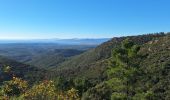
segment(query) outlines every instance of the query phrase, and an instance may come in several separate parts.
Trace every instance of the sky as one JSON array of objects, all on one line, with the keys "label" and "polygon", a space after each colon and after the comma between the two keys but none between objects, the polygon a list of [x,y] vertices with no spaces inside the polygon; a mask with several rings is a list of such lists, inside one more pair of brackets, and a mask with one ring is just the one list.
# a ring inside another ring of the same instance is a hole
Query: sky
[{"label": "sky", "polygon": [[168,32],[170,28],[170,0],[0,0],[0,39],[39,39],[62,38],[107,38],[123,36],[136,35],[157,32]]}]

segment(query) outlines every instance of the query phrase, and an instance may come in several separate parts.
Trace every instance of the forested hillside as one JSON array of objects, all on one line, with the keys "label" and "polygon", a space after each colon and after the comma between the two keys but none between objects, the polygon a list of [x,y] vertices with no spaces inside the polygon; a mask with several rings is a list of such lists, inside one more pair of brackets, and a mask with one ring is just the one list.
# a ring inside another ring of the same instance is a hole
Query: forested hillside
[{"label": "forested hillside", "polygon": [[36,67],[20,63],[16,61],[0,56],[0,84],[5,81],[12,79],[13,76],[20,77],[30,82],[31,83],[33,83],[37,81],[43,80],[45,76],[46,70],[36,68]]},{"label": "forested hillside", "polygon": [[59,64],[67,60],[71,57],[77,55],[78,55],[84,52],[84,50],[68,49],[55,49],[57,50],[52,50],[46,53],[41,54],[34,57],[29,61],[26,63],[29,64],[39,67],[37,68],[45,68],[47,69],[52,68],[58,66],[58,64]]},{"label": "forested hillside", "polygon": [[113,49],[120,46],[122,41],[128,38],[134,42],[135,44],[142,45],[148,42],[149,41],[165,36],[165,34],[163,33],[154,33],[156,34],[152,34],[137,36],[132,36],[126,37],[114,38],[109,41],[104,43],[96,48],[88,51],[84,53],[74,57],[71,59],[60,64],[58,68],[57,66],[57,69],[52,69],[60,72],[57,73],[60,73],[61,71],[61,75],[67,75],[67,74],[62,74],[62,72],[64,73],[68,73],[68,75],[68,76],[72,75],[81,76],[87,76],[91,78],[98,78],[105,69],[108,61],[107,60],[111,57],[111,53],[112,49]]},{"label": "forested hillside", "polygon": [[[63,44],[63,45],[55,43],[0,43],[0,55],[1,55],[8,58],[15,60],[19,62],[25,63],[34,61],[35,60],[40,56],[44,56],[45,55],[49,56],[53,56],[54,52],[55,53],[59,54],[60,52],[54,51],[57,50],[73,50],[78,51],[78,55],[80,52],[81,51],[85,51],[96,47],[96,45],[67,45]],[[61,52],[62,55],[64,52],[63,53]],[[47,65],[46,67],[48,67]],[[72,55],[73,57],[73,54]]]},{"label": "forested hillside", "polygon": [[[52,100],[57,98],[60,100],[126,100],[169,100],[170,98],[170,44],[170,34],[161,32],[161,33],[150,34],[137,36],[130,36],[126,37],[114,38],[93,49],[87,51],[83,53],[78,51],[62,50],[53,51],[53,56],[49,56],[50,62],[48,58],[48,53],[42,56],[38,57],[35,63],[39,65],[44,63],[48,65],[48,64],[53,63],[52,67],[48,70],[39,69],[35,67],[30,67],[27,65],[23,64],[4,58],[0,58],[1,68],[1,76],[5,76],[12,72],[12,76],[16,74],[15,78],[14,76],[10,82],[8,78],[5,83],[5,77],[3,80],[1,87],[0,97],[7,98],[14,98],[26,100],[30,100],[30,98],[36,99],[47,100]],[[58,57],[62,56],[70,58],[59,63],[55,63],[53,62],[59,61],[54,57]],[[26,84],[30,79],[32,83],[34,77],[37,77],[37,82],[33,85]],[[16,88],[20,92],[14,92]],[[17,78],[17,77],[21,77],[23,79]],[[75,54],[77,56],[71,56]]]}]

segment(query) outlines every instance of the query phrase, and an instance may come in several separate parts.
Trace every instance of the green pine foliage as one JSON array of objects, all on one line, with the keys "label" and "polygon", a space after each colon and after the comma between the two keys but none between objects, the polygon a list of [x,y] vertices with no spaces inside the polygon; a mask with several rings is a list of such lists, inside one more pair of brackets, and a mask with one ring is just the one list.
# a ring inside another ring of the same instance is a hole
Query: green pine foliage
[{"label": "green pine foliage", "polygon": [[112,86],[112,90],[113,92],[111,98],[112,100],[116,100],[120,99],[122,100],[129,99],[131,100],[134,94],[133,83],[136,80],[132,79],[134,78],[136,73],[137,73],[137,66],[135,66],[131,63],[133,59],[137,59],[135,58],[139,56],[137,54],[139,50],[139,46],[135,45],[134,44],[133,42],[127,39],[123,41],[121,47],[114,49],[112,55],[112,59],[110,63],[110,67],[108,71],[108,74],[111,79],[111,81],[107,81],[112,83],[108,83]]}]

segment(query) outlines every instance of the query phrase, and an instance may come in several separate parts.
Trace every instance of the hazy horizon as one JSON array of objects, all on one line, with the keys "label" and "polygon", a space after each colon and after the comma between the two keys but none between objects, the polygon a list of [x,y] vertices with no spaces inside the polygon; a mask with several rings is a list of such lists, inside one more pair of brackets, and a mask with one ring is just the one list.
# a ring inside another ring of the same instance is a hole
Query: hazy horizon
[{"label": "hazy horizon", "polygon": [[104,37],[102,38],[0,38],[0,41],[6,40],[4,41],[9,40],[17,40],[15,41],[20,40],[18,41],[22,40],[20,41],[25,40],[78,40],[91,39],[109,39],[113,38],[112,36],[111,38],[107,37],[106,38]]},{"label": "hazy horizon", "polygon": [[[28,38],[24,37],[17,38],[13,37],[15,38],[9,37],[5,37],[7,38],[0,37],[0,41],[6,40],[4,41],[9,40],[17,40],[15,41],[20,40],[18,41],[23,40],[27,40],[25,41],[30,40],[62,40],[77,39],[109,39],[117,37],[123,37],[130,36],[145,35],[150,34],[159,33],[161,32],[149,32],[151,33],[147,32],[149,33],[140,33],[132,35],[131,34],[127,35],[122,35],[107,37],[70,37],[66,38],[54,37],[43,38],[39,37],[32,37],[34,38],[26,37]],[[165,33],[165,34],[170,32],[168,31],[163,33]]]}]

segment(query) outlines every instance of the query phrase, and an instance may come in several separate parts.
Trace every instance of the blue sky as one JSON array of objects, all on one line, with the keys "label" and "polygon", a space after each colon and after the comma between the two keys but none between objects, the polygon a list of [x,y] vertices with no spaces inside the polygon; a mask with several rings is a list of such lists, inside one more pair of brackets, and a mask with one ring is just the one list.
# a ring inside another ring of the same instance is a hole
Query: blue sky
[{"label": "blue sky", "polygon": [[54,38],[94,38],[111,37],[120,36],[135,35],[156,32],[168,32],[170,28],[170,10],[169,3],[170,5],[170,0],[0,0],[0,39],[17,39]]}]

